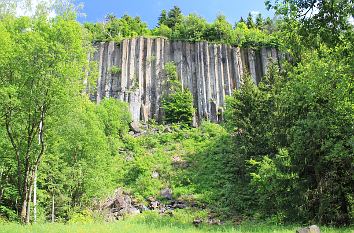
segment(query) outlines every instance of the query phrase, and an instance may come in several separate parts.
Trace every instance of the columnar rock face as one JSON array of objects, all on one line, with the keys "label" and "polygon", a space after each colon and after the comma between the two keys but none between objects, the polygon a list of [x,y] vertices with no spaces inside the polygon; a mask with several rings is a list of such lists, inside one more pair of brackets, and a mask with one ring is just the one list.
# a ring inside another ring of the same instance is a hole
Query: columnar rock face
[{"label": "columnar rock face", "polygon": [[263,48],[258,50],[234,48],[228,45],[219,45],[206,42],[191,43],[178,41],[171,41],[161,38],[141,38],[127,39],[118,44],[113,42],[103,42],[96,45],[97,49],[93,57],[98,63],[99,71],[96,94],[94,98],[98,103],[104,98],[115,98],[129,103],[132,116],[134,121],[152,119],[161,120],[162,115],[161,104],[161,99],[164,92],[163,88],[164,79],[163,70],[166,63],[172,61],[176,64],[178,74],[184,88],[188,88],[193,94],[197,120],[206,119],[216,122],[221,120],[226,95],[231,95],[234,90],[240,87],[243,75],[247,72],[251,75],[255,83],[258,83],[266,72],[269,61],[279,62],[279,56],[277,50],[273,48]]}]

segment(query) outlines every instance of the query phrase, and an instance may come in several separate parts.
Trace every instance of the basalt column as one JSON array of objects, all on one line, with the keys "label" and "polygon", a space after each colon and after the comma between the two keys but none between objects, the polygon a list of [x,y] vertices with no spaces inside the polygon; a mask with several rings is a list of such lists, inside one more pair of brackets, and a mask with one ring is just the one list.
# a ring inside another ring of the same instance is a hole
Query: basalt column
[{"label": "basalt column", "polygon": [[163,84],[163,70],[166,63],[172,61],[176,64],[177,72],[184,88],[190,90],[193,96],[197,120],[208,119],[216,123],[221,120],[226,97],[242,85],[242,77],[248,73],[257,84],[266,73],[270,62],[279,62],[279,55],[277,50],[273,48],[262,48],[258,50],[243,48],[237,48],[227,45],[221,45],[204,42],[191,43],[178,41],[170,41],[163,38],[141,38],[125,39],[120,43],[108,42],[96,44],[96,50],[91,59],[98,62],[98,72],[96,92],[93,97],[98,103],[104,98],[114,98],[128,102],[132,116],[134,121],[152,119],[161,120],[162,116],[161,105],[161,97],[165,92]]}]

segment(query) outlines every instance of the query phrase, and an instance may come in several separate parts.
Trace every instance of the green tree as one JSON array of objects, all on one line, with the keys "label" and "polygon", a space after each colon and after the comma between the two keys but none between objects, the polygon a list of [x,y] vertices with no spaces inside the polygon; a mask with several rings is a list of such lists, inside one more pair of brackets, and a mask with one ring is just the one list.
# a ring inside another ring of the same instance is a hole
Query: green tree
[{"label": "green tree", "polygon": [[326,224],[344,225],[350,223],[352,207],[351,201],[353,197],[352,177],[353,163],[353,143],[353,100],[352,87],[353,79],[351,65],[345,63],[334,54],[338,53],[323,47],[320,53],[308,53],[303,56],[303,60],[290,75],[290,81],[281,95],[279,106],[280,123],[285,127],[281,130],[284,138],[285,136],[294,170],[299,176],[304,204],[302,209],[304,218],[311,219]]},{"label": "green tree", "polygon": [[174,6],[168,13],[167,18],[165,22],[165,23],[168,27],[173,28],[179,23],[182,21],[183,16],[181,10],[178,6]]},{"label": "green tree", "polygon": [[140,17],[132,17],[128,15],[124,15],[121,19],[111,14],[106,16],[106,22],[102,23],[94,23],[96,24],[88,23],[84,24],[85,28],[91,33],[92,40],[97,41],[111,41],[113,40],[118,42],[125,38],[129,38],[138,36],[149,35],[150,31],[146,23],[142,21]]},{"label": "green tree", "polygon": [[[234,92],[232,97],[227,102],[225,119],[226,126],[232,135],[233,147],[233,152],[229,155],[225,156],[225,177],[227,177],[227,181],[225,197],[227,200],[226,205],[229,206],[231,212],[236,215],[251,216],[271,216],[266,214],[262,215],[263,211],[271,214],[266,210],[269,206],[263,206],[268,202],[262,202],[262,195],[252,183],[253,174],[256,173],[256,169],[253,165],[253,161],[260,161],[264,156],[268,155],[270,159],[273,159],[279,148],[278,143],[275,139],[277,134],[275,119],[277,119],[276,114],[277,99],[283,87],[285,81],[280,74],[278,65],[273,64],[269,66],[267,74],[258,86],[252,81],[249,75],[244,77],[243,84],[240,89]],[[277,209],[273,214],[281,210]],[[281,200],[282,202],[288,200]]]},{"label": "green tree", "polygon": [[259,30],[263,30],[264,24],[264,20],[261,14],[259,14],[261,13],[257,14],[257,16],[255,20],[255,24],[256,28],[261,29]]},{"label": "green tree", "polygon": [[172,33],[173,33],[172,29],[167,26],[163,24],[160,25],[160,26],[152,30],[152,34],[156,36],[160,36],[168,38],[172,38]]},{"label": "green tree", "polygon": [[275,28],[275,27],[274,23],[270,17],[267,17],[265,20],[264,25],[264,29],[269,33],[270,33],[274,32]]},{"label": "green tree", "polygon": [[301,23],[299,33],[307,39],[308,43],[315,47],[319,47],[317,40],[319,40],[329,45],[335,45],[342,42],[341,34],[345,31],[352,30],[352,26],[349,22],[349,18],[354,16],[354,0],[338,0],[334,1],[322,0],[314,0],[310,1],[304,0],[299,0],[295,1],[291,0],[276,0],[272,1],[268,0],[266,2],[268,9],[273,8],[276,12],[276,13],[282,16],[287,20],[296,20]]},{"label": "green tree", "polygon": [[166,25],[167,19],[168,19],[167,12],[166,10],[162,10],[162,11],[158,19],[158,26],[160,27],[162,25]]},{"label": "green tree", "polygon": [[167,63],[164,68],[165,90],[169,90],[164,94],[162,101],[162,107],[164,111],[164,120],[168,123],[179,123],[187,125],[191,125],[193,120],[194,112],[193,101],[193,97],[189,90],[185,90],[182,85],[178,79],[175,63]]},{"label": "green tree", "polygon": [[84,74],[83,69],[87,63],[87,45],[83,39],[84,33],[81,26],[76,21],[59,17],[54,20],[48,21],[45,17],[31,18],[14,18],[10,16],[1,21],[2,34],[12,39],[8,43],[8,54],[4,57],[6,61],[0,62],[1,68],[0,78],[1,86],[0,90],[2,101],[0,106],[1,116],[1,123],[6,129],[7,137],[11,143],[13,155],[17,163],[17,190],[21,200],[21,218],[23,222],[28,222],[29,216],[29,204],[34,180],[38,168],[45,153],[46,143],[47,120],[53,113],[53,107],[64,101],[68,94],[73,95],[79,92]]},{"label": "green tree", "polygon": [[40,189],[39,205],[41,208],[44,216],[51,216],[52,221],[61,220],[69,220],[76,213],[80,212],[94,205],[96,201],[110,194],[118,185],[119,177],[121,173],[119,170],[122,162],[119,153],[120,149],[124,147],[122,139],[128,131],[128,126],[131,120],[127,104],[113,99],[105,99],[98,105],[88,100],[87,95],[75,97],[68,101],[57,110],[55,115],[49,119],[50,129],[47,134],[48,142],[48,148],[42,165],[39,169],[38,185]]},{"label": "green tree", "polygon": [[182,40],[186,40],[194,42],[203,40],[203,37],[208,24],[207,25],[207,21],[203,18],[195,14],[191,14],[183,18],[182,21],[175,26],[173,33],[173,38]]},{"label": "green tree", "polygon": [[257,27],[256,26],[254,22],[254,21],[253,17],[251,13],[249,13],[247,18],[246,21],[247,27],[250,29]]},{"label": "green tree", "polygon": [[209,25],[209,26],[205,32],[205,36],[206,40],[214,42],[225,43],[230,43],[232,40],[233,32],[232,25],[227,21],[225,16],[223,15],[219,15],[213,23],[214,24]]}]

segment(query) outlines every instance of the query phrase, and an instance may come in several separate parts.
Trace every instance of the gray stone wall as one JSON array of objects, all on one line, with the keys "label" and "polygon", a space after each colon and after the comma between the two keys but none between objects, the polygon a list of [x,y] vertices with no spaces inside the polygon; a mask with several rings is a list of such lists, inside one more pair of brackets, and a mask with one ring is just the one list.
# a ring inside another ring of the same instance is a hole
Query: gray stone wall
[{"label": "gray stone wall", "polygon": [[[245,72],[249,72],[255,83],[258,83],[266,72],[267,66],[271,60],[279,62],[279,54],[275,48],[264,48],[257,50],[236,48],[228,45],[219,45],[206,42],[191,43],[178,41],[171,41],[161,38],[141,38],[127,39],[118,44],[113,42],[104,42],[97,44],[93,59],[98,62],[99,72],[97,83],[97,88],[94,99],[98,102],[107,97],[120,99],[129,103],[133,119],[146,121],[150,119],[160,120],[162,116],[161,103],[164,65],[170,61],[174,61],[177,67],[178,74],[184,88],[188,88],[193,94],[197,120],[206,119],[216,122],[220,121],[225,101],[225,97],[232,94],[233,90],[239,88],[242,82],[242,77]],[[112,73],[112,67],[118,68],[120,72]]]}]

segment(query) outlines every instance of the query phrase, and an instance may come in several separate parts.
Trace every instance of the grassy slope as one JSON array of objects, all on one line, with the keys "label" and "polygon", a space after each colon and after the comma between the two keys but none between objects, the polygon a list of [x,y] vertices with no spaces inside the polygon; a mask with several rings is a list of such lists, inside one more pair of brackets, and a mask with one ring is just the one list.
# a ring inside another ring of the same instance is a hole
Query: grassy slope
[{"label": "grassy slope", "polygon": [[[184,197],[188,196],[203,202],[211,202],[210,193],[218,193],[219,190],[214,190],[212,177],[210,173],[217,169],[210,164],[216,159],[204,155],[214,143],[227,134],[225,130],[220,126],[215,124],[205,123],[201,128],[195,129],[174,129],[172,133],[165,133],[161,130],[157,133],[136,138],[128,137],[124,143],[125,157],[131,156],[132,158],[128,160],[123,158],[121,162],[121,170],[117,169],[121,173],[120,185],[131,191],[134,196],[141,200],[151,196],[158,197],[161,189],[168,187],[172,189],[174,198]],[[152,172],[158,172],[159,178],[152,178]],[[177,164],[172,161],[179,160]],[[203,177],[203,170],[206,173]],[[203,161],[204,156],[206,161]]]},{"label": "grassy slope", "polygon": [[[162,216],[155,212],[148,212],[127,220],[114,223],[92,223],[93,219],[89,216],[80,216],[78,223],[64,224],[38,224],[30,226],[24,226],[14,223],[0,223],[0,233],[60,233],[70,232],[77,233],[112,233],[117,232],[122,233],[139,232],[148,233],[153,232],[160,233],[188,232],[186,233],[203,232],[271,233],[294,233],[298,226],[282,226],[245,223],[235,226],[230,225],[217,227],[205,226],[196,228],[191,224],[194,218],[206,219],[210,210],[218,212],[220,197],[218,193],[222,192],[223,186],[220,182],[218,171],[223,170],[222,156],[232,150],[227,141],[229,137],[226,131],[218,125],[206,123],[198,129],[182,130],[175,130],[171,133],[165,133],[163,128],[157,133],[136,138],[128,137],[122,146],[122,156],[117,164],[117,171],[121,175],[118,184],[131,192],[134,196],[142,201],[149,196],[159,196],[159,191],[163,188],[168,187],[172,188],[174,198],[179,198],[190,195],[195,201],[207,204],[207,210],[202,210],[190,208],[183,210],[176,210],[171,218],[167,215]],[[354,228],[337,229],[321,227],[321,233],[354,233]],[[174,165],[173,160],[176,156],[189,165],[187,167]],[[153,179],[151,175],[155,171],[159,172],[159,177]]]}]

